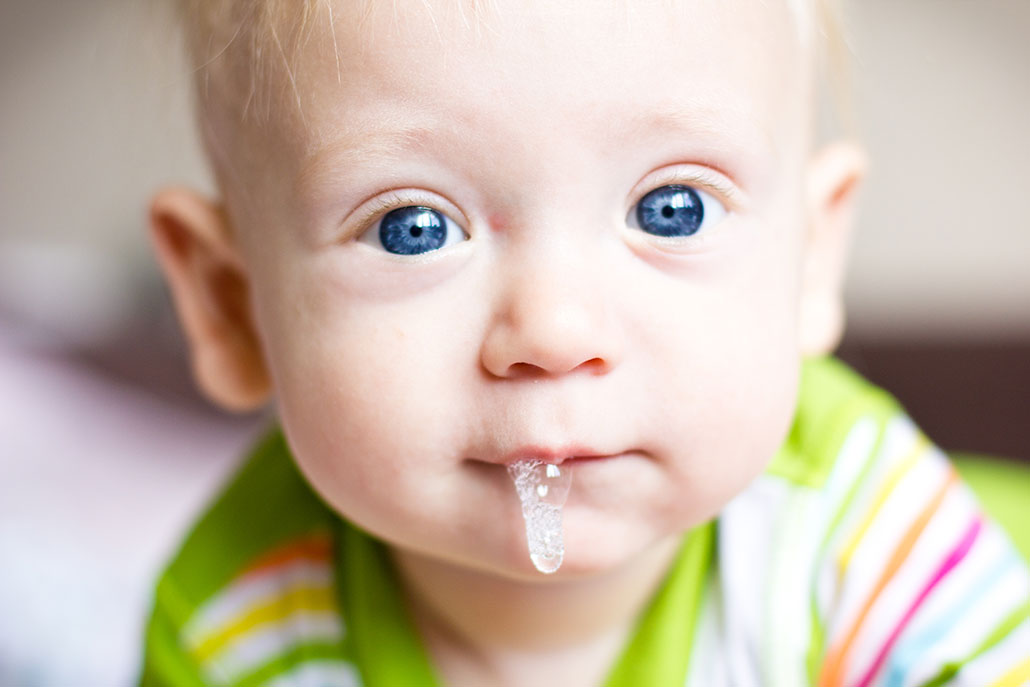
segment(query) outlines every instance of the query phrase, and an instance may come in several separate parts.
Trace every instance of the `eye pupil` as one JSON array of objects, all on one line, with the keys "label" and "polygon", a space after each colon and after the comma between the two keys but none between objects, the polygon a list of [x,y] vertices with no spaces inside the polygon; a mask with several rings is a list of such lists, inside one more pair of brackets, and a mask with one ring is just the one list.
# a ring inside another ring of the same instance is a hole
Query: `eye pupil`
[{"label": "eye pupil", "polygon": [[420,237],[422,233],[422,229],[416,226],[411,226],[409,231],[411,236],[416,238]]},{"label": "eye pupil", "polygon": [[692,235],[699,230],[704,219],[704,205],[698,192],[689,186],[681,185],[669,185],[655,189],[644,196],[637,205],[636,214],[640,229],[653,235],[667,237],[684,237]]}]

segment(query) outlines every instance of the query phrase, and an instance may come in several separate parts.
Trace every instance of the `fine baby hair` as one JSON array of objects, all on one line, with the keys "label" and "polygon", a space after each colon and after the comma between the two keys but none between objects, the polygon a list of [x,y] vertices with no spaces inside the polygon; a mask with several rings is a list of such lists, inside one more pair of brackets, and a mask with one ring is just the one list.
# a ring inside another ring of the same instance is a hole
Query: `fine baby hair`
[{"label": "fine baby hair", "polygon": [[[287,102],[299,104],[292,72],[297,52],[321,31],[327,31],[338,46],[337,22],[332,3],[324,0],[301,0],[297,2],[278,0],[175,0],[174,7],[183,32],[188,62],[194,70],[198,108],[202,113],[212,107],[233,105],[241,120],[267,118],[269,107]],[[829,88],[839,114],[846,117],[848,56],[844,35],[841,3],[837,0],[786,0],[801,42],[812,48],[823,85]],[[472,22],[487,36],[497,15],[494,0],[461,0],[453,4],[466,23]],[[384,5],[374,0],[356,0],[358,30],[371,14]],[[344,70],[353,66],[337,62],[337,69]],[[624,2],[626,11],[631,13],[633,2]],[[426,4],[425,11],[433,13],[433,6]]]},{"label": "fine baby hair", "polygon": [[153,240],[189,344],[196,383],[220,406],[239,411],[274,403],[277,421],[191,530],[157,585],[142,682],[148,685],[706,685],[1017,685],[1029,678],[1028,572],[999,528],[986,518],[947,461],[890,397],[830,356],[844,329],[842,282],[855,200],[866,166],[861,146],[836,133],[817,135],[817,103],[839,35],[830,3],[799,0],[501,0],[207,1],[179,2],[193,71],[200,133],[217,181],[217,199],[180,187],[159,191],[150,209]]}]

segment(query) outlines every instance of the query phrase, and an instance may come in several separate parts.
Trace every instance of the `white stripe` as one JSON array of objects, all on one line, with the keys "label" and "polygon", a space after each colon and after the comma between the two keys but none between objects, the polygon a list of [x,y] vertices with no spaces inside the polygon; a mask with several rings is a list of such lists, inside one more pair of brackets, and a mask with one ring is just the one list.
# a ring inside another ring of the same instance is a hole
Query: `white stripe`
[{"label": "white stripe", "polygon": [[361,687],[362,683],[358,672],[352,664],[342,661],[323,660],[306,662],[288,671],[277,676],[265,684],[265,687]]},{"label": "white stripe", "polygon": [[768,683],[777,687],[791,687],[809,682],[805,658],[811,631],[811,616],[809,609],[811,596],[813,563],[825,531],[826,522],[821,512],[823,504],[820,493],[806,488],[796,488],[777,525],[781,532],[770,563],[772,570],[769,580],[767,612],[762,652]]},{"label": "white stripe", "polygon": [[[827,532],[848,494],[869,462],[882,454],[873,454],[882,427],[873,418],[865,418],[856,423],[847,435],[827,481],[824,513],[820,519],[825,530],[819,534],[820,544],[827,536]],[[815,562],[821,567],[813,573],[817,606],[820,618],[825,618],[836,599],[838,581],[836,567],[832,558]],[[827,545],[827,552],[834,551],[833,540],[839,537],[849,517],[845,513]]]},{"label": "white stripe", "polygon": [[770,560],[777,518],[775,514],[782,512],[784,501],[789,492],[782,479],[760,477],[724,507],[719,519],[718,532],[719,571],[723,591],[724,627],[723,640],[730,683],[736,687],[759,687],[760,665],[757,650],[761,642]]},{"label": "white stripe", "polygon": [[207,661],[205,667],[210,680],[230,683],[251,672],[273,658],[301,644],[316,641],[339,641],[343,635],[342,623],[335,612],[310,613],[301,611],[290,616],[279,623],[269,623],[254,628],[251,632],[241,635]]},{"label": "white stripe", "polygon": [[328,587],[333,585],[333,569],[327,562],[302,559],[266,570],[255,571],[233,582],[195,612],[183,629],[183,635],[188,645],[195,648],[230,624],[259,602],[284,594],[285,590],[298,587]]}]

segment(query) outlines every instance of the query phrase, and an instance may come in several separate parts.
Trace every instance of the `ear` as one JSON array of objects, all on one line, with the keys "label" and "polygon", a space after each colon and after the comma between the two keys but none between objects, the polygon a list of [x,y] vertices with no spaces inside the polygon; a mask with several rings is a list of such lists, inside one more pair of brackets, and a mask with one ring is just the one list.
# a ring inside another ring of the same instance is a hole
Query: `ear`
[{"label": "ear", "polygon": [[843,288],[848,251],[854,222],[856,197],[866,172],[867,160],[863,149],[854,143],[841,141],[826,145],[812,157],[807,171],[806,198],[808,233],[805,241],[799,322],[799,343],[803,355],[823,355],[832,352],[839,343],[843,332],[845,318]]},{"label": "ear", "polygon": [[231,239],[229,223],[223,208],[192,190],[170,188],[157,193],[150,206],[150,230],[157,257],[170,288],[178,316],[189,343],[194,377],[201,390],[213,401],[227,410],[244,411],[255,409],[267,400],[270,390],[269,378],[250,310],[248,280],[243,264]]}]

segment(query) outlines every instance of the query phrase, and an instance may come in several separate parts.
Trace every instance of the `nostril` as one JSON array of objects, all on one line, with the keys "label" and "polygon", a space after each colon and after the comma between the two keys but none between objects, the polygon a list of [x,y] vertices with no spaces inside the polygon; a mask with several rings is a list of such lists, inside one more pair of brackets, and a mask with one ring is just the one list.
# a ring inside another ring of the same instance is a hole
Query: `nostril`
[{"label": "nostril", "polygon": [[531,363],[521,362],[511,364],[508,368],[507,376],[511,378],[518,378],[538,376],[547,376],[548,372],[541,367]]},{"label": "nostril", "polygon": [[518,362],[509,366],[506,375],[510,378],[543,377],[558,375],[574,372],[582,372],[594,375],[604,374],[607,369],[607,364],[603,359],[596,357],[572,366],[550,369],[536,364],[524,362]]}]

